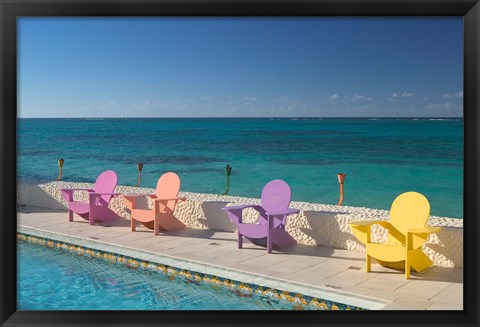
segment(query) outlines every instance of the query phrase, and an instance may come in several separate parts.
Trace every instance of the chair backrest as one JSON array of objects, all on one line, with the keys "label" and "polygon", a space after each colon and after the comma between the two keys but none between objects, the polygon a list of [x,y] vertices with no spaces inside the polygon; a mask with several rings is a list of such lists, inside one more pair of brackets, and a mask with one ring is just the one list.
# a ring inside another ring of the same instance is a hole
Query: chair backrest
[{"label": "chair backrest", "polygon": [[157,183],[156,190],[156,194],[157,198],[172,198],[177,197],[180,189],[180,179],[178,175],[172,172],[167,172],[160,177]]},{"label": "chair backrest", "polygon": [[291,191],[289,186],[284,180],[277,179],[269,182],[264,186],[261,197],[261,205],[264,210],[269,211],[284,211],[289,207],[291,199]]},{"label": "chair backrest", "polygon": [[406,236],[405,228],[420,228],[425,227],[429,217],[430,211],[430,206],[429,202],[425,196],[416,192],[407,192],[400,195],[393,201],[390,212],[390,223],[399,231]]},{"label": "chair backrest", "polygon": [[[97,177],[94,188],[93,188],[95,192],[102,193],[113,193],[116,187],[118,178],[117,179],[117,174],[112,170],[108,170],[103,172]],[[103,204],[108,204],[110,200],[112,197],[112,195],[103,195],[102,194],[101,199],[106,202]]]}]

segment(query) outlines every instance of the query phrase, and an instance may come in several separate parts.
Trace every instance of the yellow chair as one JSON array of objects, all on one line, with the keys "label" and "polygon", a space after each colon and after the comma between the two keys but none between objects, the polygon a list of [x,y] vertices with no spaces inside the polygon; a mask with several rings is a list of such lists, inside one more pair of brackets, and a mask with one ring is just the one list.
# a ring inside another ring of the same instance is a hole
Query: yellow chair
[{"label": "yellow chair", "polygon": [[[397,269],[405,268],[405,275],[406,279],[410,279],[410,269],[419,272],[431,266],[432,262],[423,252],[421,248],[431,233],[436,233],[442,230],[438,227],[427,227],[426,224],[428,220],[430,211],[430,205],[426,197],[416,192],[407,192],[398,196],[392,204],[390,212],[390,222],[386,221],[371,220],[367,221],[360,221],[349,223],[350,228],[359,241],[366,245],[366,270],[368,273],[371,269],[371,260],[372,256],[381,266]],[[371,242],[370,229],[373,224],[378,224],[388,230],[387,244]]]}]

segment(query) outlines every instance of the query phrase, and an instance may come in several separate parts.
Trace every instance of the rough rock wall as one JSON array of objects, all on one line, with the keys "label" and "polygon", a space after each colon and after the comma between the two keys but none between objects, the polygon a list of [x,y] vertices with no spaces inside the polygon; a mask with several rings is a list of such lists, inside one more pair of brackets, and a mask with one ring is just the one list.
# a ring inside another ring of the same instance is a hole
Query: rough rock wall
[{"label": "rough rock wall", "polygon": [[[389,220],[389,213],[385,210],[367,208],[318,204],[293,201],[290,206],[301,210],[299,214],[290,216],[287,222],[286,229],[300,244],[315,245],[364,252],[365,248],[351,233],[348,223],[353,221],[374,219]],[[245,204],[259,204],[261,200],[249,198],[184,192],[180,192],[180,196],[186,196],[188,201],[177,203],[174,215],[189,228],[229,231],[235,231],[236,227],[228,218],[225,212],[220,209],[224,207]],[[423,247],[424,251],[435,264],[446,267],[463,267],[463,220],[441,217],[431,216],[427,225],[442,227],[442,231],[435,235],[431,235]],[[93,184],[65,182],[60,181],[41,184],[32,184],[22,183],[18,185],[17,201],[19,205],[28,205],[56,209],[64,209],[67,205],[60,192],[60,188],[92,188]],[[115,197],[110,203],[109,207],[125,219],[129,219],[129,213],[121,197]],[[115,191],[124,194],[154,194],[154,189],[123,186],[117,186]],[[378,225],[373,225],[371,235],[374,242],[386,242],[388,231]],[[248,222],[256,222],[258,216],[254,209],[246,209],[243,213],[243,221]],[[147,197],[137,200],[137,205],[144,208],[153,206],[151,200]],[[87,201],[87,192],[75,192],[75,199],[81,201]]]}]

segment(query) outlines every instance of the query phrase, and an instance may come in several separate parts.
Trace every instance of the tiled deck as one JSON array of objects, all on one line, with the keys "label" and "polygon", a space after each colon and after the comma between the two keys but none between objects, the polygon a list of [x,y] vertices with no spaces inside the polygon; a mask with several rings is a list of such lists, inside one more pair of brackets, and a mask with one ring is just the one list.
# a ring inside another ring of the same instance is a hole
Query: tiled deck
[{"label": "tiled deck", "polygon": [[165,264],[215,275],[228,275],[229,278],[252,283],[325,298],[335,301],[364,307],[368,309],[403,310],[463,310],[463,269],[455,268],[432,267],[420,273],[412,272],[411,280],[405,280],[403,272],[388,269],[373,263],[371,273],[364,273],[364,254],[360,253],[317,246],[297,245],[268,254],[265,249],[244,241],[244,249],[237,249],[236,233],[207,230],[186,229],[174,232],[169,232],[154,236],[152,231],[142,227],[137,227],[137,232],[130,232],[130,222],[126,220],[97,224],[90,226],[88,222],[74,215],[74,223],[68,222],[66,212],[30,207],[18,208],[17,224],[18,231],[45,237],[54,237],[61,240],[101,249],[121,249],[126,254],[163,258]]}]

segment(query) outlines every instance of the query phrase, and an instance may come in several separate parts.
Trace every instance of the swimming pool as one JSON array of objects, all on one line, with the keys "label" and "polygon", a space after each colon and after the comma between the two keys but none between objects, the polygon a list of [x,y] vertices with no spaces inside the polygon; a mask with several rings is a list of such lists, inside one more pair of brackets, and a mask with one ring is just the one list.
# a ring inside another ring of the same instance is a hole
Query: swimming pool
[{"label": "swimming pool", "polygon": [[18,265],[17,274],[17,310],[24,310],[318,310],[358,310],[359,308],[298,295],[294,298],[287,292],[268,289],[263,289],[259,286],[244,284],[211,276],[204,275],[146,262],[140,262],[133,259],[100,252],[66,243],[19,234],[17,246]]}]

